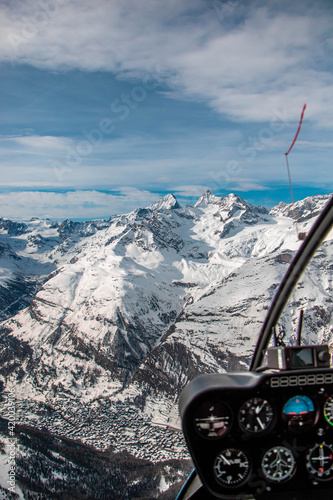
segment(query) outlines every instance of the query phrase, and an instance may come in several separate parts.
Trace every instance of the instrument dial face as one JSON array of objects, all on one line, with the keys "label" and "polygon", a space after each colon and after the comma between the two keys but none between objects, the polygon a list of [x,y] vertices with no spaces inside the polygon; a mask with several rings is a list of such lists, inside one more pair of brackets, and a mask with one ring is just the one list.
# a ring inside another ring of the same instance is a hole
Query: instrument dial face
[{"label": "instrument dial face", "polygon": [[333,479],[333,445],[324,443],[317,444],[312,448],[309,451],[306,458],[307,458],[306,466],[308,471],[312,476],[318,480],[324,481]]},{"label": "instrument dial face", "polygon": [[268,450],[263,456],[261,464],[263,472],[266,478],[271,481],[278,483],[289,480],[294,474],[296,470],[296,464],[294,456],[292,452],[289,448],[281,446],[275,446]]},{"label": "instrument dial face", "polygon": [[257,398],[252,398],[245,402],[241,407],[239,411],[239,424],[242,430],[251,433],[260,433],[265,431],[270,428],[273,422],[274,413],[272,408],[268,401],[262,398],[256,397]]},{"label": "instrument dial face", "polygon": [[304,431],[308,430],[314,426],[317,420],[317,412],[314,405],[313,401],[307,396],[303,395],[296,395],[288,400],[284,406],[282,415],[284,420],[286,421],[290,430],[297,431]]},{"label": "instrument dial face", "polygon": [[232,421],[232,413],[228,406],[218,401],[211,401],[200,405],[194,415],[194,425],[198,433],[203,437],[211,439],[219,438],[225,435],[230,428]]},{"label": "instrument dial face", "polygon": [[323,412],[324,412],[324,416],[326,420],[329,424],[333,426],[333,395],[329,396],[324,405]]},{"label": "instrument dial face", "polygon": [[246,454],[242,450],[234,448],[227,448],[219,453],[214,462],[214,473],[217,481],[226,487],[237,487],[245,483],[250,473],[250,462]]}]

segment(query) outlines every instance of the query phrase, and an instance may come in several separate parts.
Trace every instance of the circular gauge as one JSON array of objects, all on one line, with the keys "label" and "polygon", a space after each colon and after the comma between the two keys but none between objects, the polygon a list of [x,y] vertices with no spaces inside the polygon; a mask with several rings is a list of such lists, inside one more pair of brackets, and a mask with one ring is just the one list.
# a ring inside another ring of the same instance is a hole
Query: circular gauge
[{"label": "circular gauge", "polygon": [[250,462],[246,454],[241,450],[234,448],[228,448],[219,453],[219,454],[216,458],[214,464],[214,470],[215,476],[219,483],[227,487],[236,487],[245,483],[250,473]]},{"label": "circular gauge", "polygon": [[202,404],[194,414],[194,425],[198,433],[203,437],[212,439],[224,436],[230,428],[232,420],[232,414],[230,409],[224,403],[213,401]]},{"label": "circular gauge", "polygon": [[273,421],[273,410],[270,404],[264,399],[256,397],[257,398],[252,398],[245,402],[241,407],[239,411],[239,424],[242,430],[251,433],[258,433],[266,431],[272,425]]},{"label": "circular gauge", "polygon": [[262,459],[261,466],[264,474],[267,479],[274,482],[281,482],[289,480],[294,474],[296,469],[296,464],[294,456],[292,452],[289,448],[281,446],[275,446],[268,450],[264,455]]},{"label": "circular gauge", "polygon": [[312,448],[309,451],[306,458],[307,459],[306,466],[308,471],[312,476],[318,480],[329,480],[333,479],[333,447],[331,444],[327,444],[324,442],[320,444],[317,444]]},{"label": "circular gauge", "polygon": [[324,416],[327,422],[331,425],[333,425],[333,395],[329,396],[324,405],[323,412],[324,412]]},{"label": "circular gauge", "polygon": [[282,415],[285,422],[287,422],[289,429],[295,431],[304,431],[309,429],[315,425],[317,418],[317,413],[313,401],[308,397],[304,395],[296,395],[288,400],[284,406]]}]

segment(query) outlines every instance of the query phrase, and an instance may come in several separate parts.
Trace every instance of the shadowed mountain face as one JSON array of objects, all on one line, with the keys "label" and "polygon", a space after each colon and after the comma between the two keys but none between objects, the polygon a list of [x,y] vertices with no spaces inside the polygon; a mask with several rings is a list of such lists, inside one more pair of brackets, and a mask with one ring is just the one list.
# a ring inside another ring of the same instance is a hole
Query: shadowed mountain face
[{"label": "shadowed mountain face", "polygon": [[[5,420],[8,391],[15,392],[17,422],[80,442],[97,450],[112,450],[112,454],[128,452],[136,460],[159,462],[188,459],[181,433],[177,429],[177,398],[186,383],[200,373],[247,370],[260,327],[276,289],[299,245],[289,206],[280,204],[269,212],[262,207],[253,207],[236,195],[219,198],[207,191],[193,207],[181,208],[174,196],[168,195],[149,207],[103,221],[77,223],[66,221],[62,223],[34,220],[23,224],[0,219],[0,297],[2,321],[0,325],[0,378],[2,394],[0,413]],[[296,334],[299,309],[305,308],[304,340],[332,338],[332,240],[327,240],[299,284],[281,324],[291,337]],[[300,231],[307,232],[326,198],[318,196],[298,202]],[[167,480],[165,471],[159,478],[165,490],[177,479]],[[155,494],[160,487],[154,482]]]}]

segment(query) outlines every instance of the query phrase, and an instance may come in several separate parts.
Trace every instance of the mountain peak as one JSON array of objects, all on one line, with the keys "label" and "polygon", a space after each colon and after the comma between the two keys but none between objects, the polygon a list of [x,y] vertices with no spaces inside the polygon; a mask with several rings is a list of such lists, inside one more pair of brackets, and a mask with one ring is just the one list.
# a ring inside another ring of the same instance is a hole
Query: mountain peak
[{"label": "mountain peak", "polygon": [[317,195],[309,196],[304,199],[295,202],[294,207],[292,203],[287,204],[283,202],[281,202],[270,210],[270,214],[276,216],[285,216],[294,219],[296,213],[296,218],[298,222],[304,221],[309,219],[320,214],[326,204],[329,200],[333,193],[325,195]]},{"label": "mountain peak", "polygon": [[223,203],[220,203],[225,207],[232,207],[236,205],[240,208],[245,208],[249,206],[247,202],[243,200],[240,196],[233,193],[229,193],[228,195],[223,198]]},{"label": "mountain peak", "polygon": [[207,191],[201,196],[197,202],[196,201],[195,207],[205,207],[210,204],[219,204],[223,198],[222,197],[218,197],[212,194],[210,190],[208,188]]},{"label": "mountain peak", "polygon": [[167,194],[167,195],[163,197],[158,200],[153,204],[148,207],[149,209],[154,210],[165,210],[176,209],[181,208],[176,198],[173,194]]}]

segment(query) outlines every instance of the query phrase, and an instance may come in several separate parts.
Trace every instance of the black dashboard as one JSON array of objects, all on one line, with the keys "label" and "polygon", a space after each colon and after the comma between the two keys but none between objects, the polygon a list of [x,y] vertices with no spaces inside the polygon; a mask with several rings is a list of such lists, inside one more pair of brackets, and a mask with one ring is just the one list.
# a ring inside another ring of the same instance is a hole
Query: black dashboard
[{"label": "black dashboard", "polygon": [[183,391],[180,401],[180,410],[184,435],[198,474],[204,486],[215,498],[240,500],[248,498],[283,497],[294,492],[300,495],[317,491],[322,494],[333,487],[333,370],[329,368],[258,373],[254,372],[203,375],[192,381]]}]

